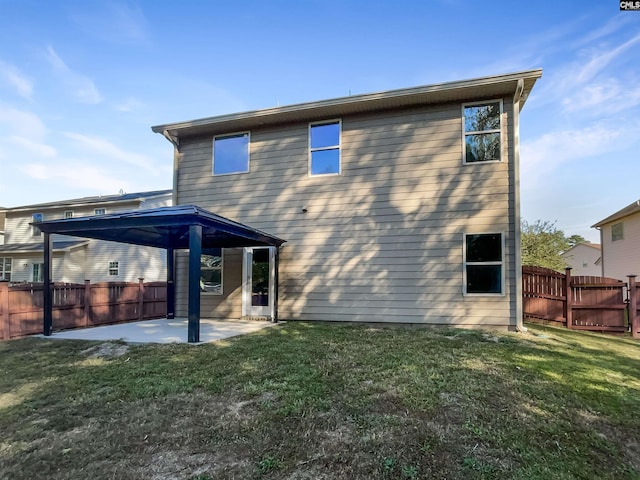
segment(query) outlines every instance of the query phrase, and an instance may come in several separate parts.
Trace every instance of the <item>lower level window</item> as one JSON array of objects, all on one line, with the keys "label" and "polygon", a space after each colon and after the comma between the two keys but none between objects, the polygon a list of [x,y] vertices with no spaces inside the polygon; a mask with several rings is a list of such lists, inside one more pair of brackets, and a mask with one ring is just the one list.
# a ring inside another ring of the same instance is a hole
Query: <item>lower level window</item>
[{"label": "lower level window", "polygon": [[8,257],[0,257],[0,280],[11,281],[12,263],[12,258]]},{"label": "lower level window", "polygon": [[111,276],[118,276],[119,274],[119,262],[117,261],[110,261],[108,265],[108,275]]},{"label": "lower level window", "polygon": [[223,261],[221,248],[218,251],[201,255],[201,273],[200,284],[201,292],[206,293],[219,294],[223,294],[222,285],[222,279]]},{"label": "lower level window", "polygon": [[464,267],[465,279],[464,294],[503,294],[503,263],[503,236],[499,233],[492,233],[488,234],[465,234]]},{"label": "lower level window", "polygon": [[43,282],[43,263],[35,263],[33,264],[32,265],[32,282],[36,283],[40,283]]}]

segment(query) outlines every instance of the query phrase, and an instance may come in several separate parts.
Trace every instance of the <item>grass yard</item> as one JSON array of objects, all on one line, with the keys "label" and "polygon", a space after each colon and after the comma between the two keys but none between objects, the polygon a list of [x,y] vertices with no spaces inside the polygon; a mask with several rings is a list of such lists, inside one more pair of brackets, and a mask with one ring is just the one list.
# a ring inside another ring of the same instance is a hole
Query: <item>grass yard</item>
[{"label": "grass yard", "polygon": [[531,325],[528,335],[448,329],[412,329],[291,323],[228,341],[199,346],[179,345],[132,346],[30,338],[0,343],[0,479],[248,479],[415,479],[640,479],[640,341]]}]

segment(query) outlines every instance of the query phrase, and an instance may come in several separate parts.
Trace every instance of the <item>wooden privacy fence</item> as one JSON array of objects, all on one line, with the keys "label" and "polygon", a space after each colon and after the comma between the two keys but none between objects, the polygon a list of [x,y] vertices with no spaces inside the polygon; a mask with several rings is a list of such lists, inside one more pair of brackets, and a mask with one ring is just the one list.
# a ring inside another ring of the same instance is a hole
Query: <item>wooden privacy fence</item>
[{"label": "wooden privacy fence", "polygon": [[640,290],[635,280],[635,276],[629,276],[629,283],[605,277],[581,276],[572,276],[570,267],[563,273],[540,267],[524,266],[522,270],[523,292],[523,315],[528,320],[561,323],[570,329],[579,329],[597,331],[622,332],[630,331],[634,337],[640,336]]},{"label": "wooden privacy fence", "polygon": [[[138,283],[120,282],[108,282],[92,284],[88,280],[83,284],[75,284],[57,283],[53,284],[53,330],[59,330],[165,317],[166,313],[166,282],[152,282],[144,283],[141,278]],[[32,334],[43,333],[43,284],[30,284],[9,286],[8,282],[0,281],[0,339],[7,339]]]}]

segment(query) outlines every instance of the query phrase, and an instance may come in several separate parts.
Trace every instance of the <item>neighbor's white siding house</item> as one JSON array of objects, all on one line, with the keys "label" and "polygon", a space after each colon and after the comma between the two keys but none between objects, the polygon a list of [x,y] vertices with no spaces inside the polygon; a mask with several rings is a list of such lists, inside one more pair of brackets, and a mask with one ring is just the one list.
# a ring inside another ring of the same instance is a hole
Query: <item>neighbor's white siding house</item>
[{"label": "neighbor's white siding house", "polygon": [[[172,190],[157,191],[81,198],[43,204],[16,207],[4,209],[5,217],[5,244],[0,246],[0,259],[2,263],[0,278],[14,282],[42,282],[43,243],[41,232],[30,224],[36,219],[48,220],[62,218],[90,216],[171,205],[172,201]],[[143,278],[147,281],[166,280],[166,252],[160,249],[57,235],[53,235],[53,281],[59,282],[82,283],[86,279],[94,283],[106,281],[124,281],[131,282]]]},{"label": "neighbor's white siding house", "polygon": [[599,244],[579,243],[561,254],[563,258],[572,269],[571,275],[575,276],[602,276],[601,261],[601,249]]},{"label": "neighbor's white siding house", "polygon": [[[519,113],[541,70],[336,99],[152,127],[170,139],[176,147],[174,189],[177,204],[194,204],[287,240],[280,250],[277,306],[280,319],[465,325],[516,327],[521,312],[519,242]],[[202,316],[239,318],[250,311],[251,290],[247,293],[248,271],[252,269],[247,250],[223,250],[222,287],[216,294],[202,293]],[[186,314],[187,261],[184,256],[177,256],[177,314]]]},{"label": "neighbor's white siding house", "polygon": [[602,250],[602,276],[614,278],[627,281],[627,275],[640,275],[640,199],[597,223],[593,227],[600,230]]}]

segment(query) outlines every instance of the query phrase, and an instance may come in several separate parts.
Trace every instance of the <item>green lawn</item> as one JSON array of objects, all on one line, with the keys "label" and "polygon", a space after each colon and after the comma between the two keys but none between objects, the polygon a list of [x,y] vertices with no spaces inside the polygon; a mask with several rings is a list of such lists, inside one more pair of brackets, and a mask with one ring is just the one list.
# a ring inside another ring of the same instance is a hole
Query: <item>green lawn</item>
[{"label": "green lawn", "polygon": [[377,328],[323,324],[291,323],[228,341],[200,346],[176,345],[121,346],[123,352],[89,349],[99,343],[31,338],[0,343],[0,479],[214,479],[222,478],[319,479],[422,478],[455,479],[640,479],[640,342],[625,338],[531,326],[528,335],[448,329]]}]

